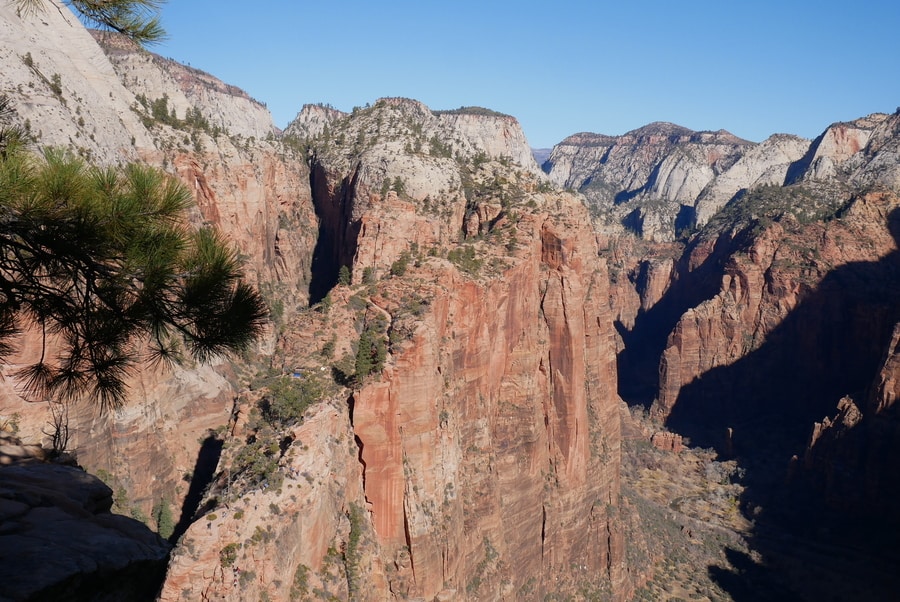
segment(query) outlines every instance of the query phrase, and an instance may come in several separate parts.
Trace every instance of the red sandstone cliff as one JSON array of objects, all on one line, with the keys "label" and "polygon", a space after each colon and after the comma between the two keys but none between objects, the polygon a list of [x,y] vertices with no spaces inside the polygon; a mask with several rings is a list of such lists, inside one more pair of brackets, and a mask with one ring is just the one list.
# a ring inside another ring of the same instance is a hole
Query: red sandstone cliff
[{"label": "red sandstone cliff", "polygon": [[[17,13],[14,6],[0,6],[0,27],[15,34],[3,37],[0,50],[7,68],[0,76],[20,119],[35,124],[36,145],[69,144],[101,165],[139,159],[175,174],[194,192],[197,206],[190,217],[195,223],[215,224],[247,259],[247,273],[286,318],[307,300],[311,251],[318,231],[310,199],[308,168],[300,154],[273,141],[250,139],[274,131],[267,111],[242,92],[194,69],[168,69],[171,63],[128,45],[107,47],[113,61],[65,7],[44,11],[39,18]],[[69,448],[89,471],[105,471],[112,487],[124,491],[122,511],[148,517],[154,505],[166,500],[177,517],[197,464],[202,440],[229,420],[234,404],[233,368],[224,361],[212,366],[182,366],[169,371],[145,370],[130,380],[130,400],[123,409],[102,415],[91,402],[71,407],[68,414]],[[19,357],[8,358],[0,384],[0,415],[17,423],[21,438],[39,444],[53,428],[47,404],[26,403],[18,394],[15,366],[35,349],[26,337]],[[167,96],[181,121],[176,127],[152,119],[135,97],[144,92],[151,100]],[[42,82],[37,71],[61,74],[62,94],[54,95]],[[184,123],[188,107],[214,121],[205,128],[195,128]],[[268,354],[274,346],[274,330],[257,351]],[[32,58],[32,69],[21,58],[27,54]],[[115,38],[105,34],[104,42],[115,42]]]},{"label": "red sandstone cliff", "polygon": [[527,217],[517,225],[524,248],[517,252],[514,265],[487,283],[474,282],[443,267],[427,279],[442,284],[424,295],[432,299],[427,318],[410,341],[398,350],[380,382],[363,387],[353,398],[353,424],[360,443],[366,492],[377,536],[389,558],[406,548],[411,555],[410,574],[397,576],[411,594],[429,598],[443,589],[466,591],[471,598],[520,597],[610,582],[621,596],[624,578],[621,534],[608,512],[618,504],[619,422],[605,275],[595,267],[588,229],[575,223],[560,224],[541,216]]},{"label": "red sandstone cliff", "polygon": [[[793,382],[808,378],[809,389],[802,391],[798,403],[819,404],[816,394],[838,396],[823,403],[833,404],[853,387],[840,391],[831,387],[858,386],[874,376],[872,361],[880,358],[882,346],[874,344],[892,329],[893,259],[896,243],[892,232],[898,200],[892,193],[874,193],[854,198],[840,219],[803,225],[790,219],[772,224],[758,233],[744,230],[731,244],[733,248],[724,267],[719,293],[683,314],[672,332],[660,362],[660,387],[655,409],[663,418],[671,413],[686,386],[717,368],[728,367],[743,359],[760,362],[757,368],[776,367],[779,375],[794,365]],[[747,383],[730,382],[718,394],[723,398],[717,403],[698,394],[706,388],[712,396],[717,385],[696,384],[696,401],[708,409],[725,408]],[[700,243],[693,250],[693,255],[710,256],[709,248]],[[747,371],[737,367],[732,374]]]},{"label": "red sandstone cliff", "polygon": [[[628,596],[633,579],[625,569],[623,527],[615,518],[619,507],[620,421],[607,269],[600,259],[586,210],[569,194],[538,194],[535,174],[490,156],[474,169],[442,157],[400,156],[391,159],[394,171],[377,171],[381,161],[377,145],[358,161],[347,161],[322,148],[313,165],[313,197],[321,222],[321,254],[313,263],[313,278],[335,279],[338,265],[349,266],[354,285],[330,288],[322,301],[288,326],[275,363],[296,367],[303,374],[321,374],[329,355],[337,360],[355,353],[360,330],[379,323],[390,345],[383,370],[334,395],[348,400],[344,414],[314,414],[323,428],[342,442],[320,457],[317,470],[339,483],[343,499],[332,496],[315,508],[272,526],[272,542],[286,542],[298,527],[322,544],[312,551],[280,553],[268,541],[239,544],[249,526],[211,532],[201,519],[186,533],[183,548],[213,550],[239,543],[238,563],[272,554],[279,578],[229,581],[227,572],[215,568],[215,553],[180,555],[172,564],[163,599],[188,599],[202,591],[236,600],[264,592],[277,599],[289,594],[290,582],[281,577],[303,573],[308,590],[371,600],[408,597],[451,600],[541,599],[547,594]],[[302,480],[244,496],[240,509],[270,503],[298,509],[291,487],[307,490]],[[421,112],[419,104],[402,101],[375,106],[379,110]],[[285,474],[297,474],[299,457],[290,452],[281,460]],[[402,192],[378,190],[399,178],[406,182]],[[182,594],[190,574],[204,576]],[[352,117],[343,136],[356,139]],[[233,445],[243,445],[248,433],[239,431]],[[357,116],[357,125],[375,117],[372,112]],[[294,440],[309,444],[302,427]]]}]

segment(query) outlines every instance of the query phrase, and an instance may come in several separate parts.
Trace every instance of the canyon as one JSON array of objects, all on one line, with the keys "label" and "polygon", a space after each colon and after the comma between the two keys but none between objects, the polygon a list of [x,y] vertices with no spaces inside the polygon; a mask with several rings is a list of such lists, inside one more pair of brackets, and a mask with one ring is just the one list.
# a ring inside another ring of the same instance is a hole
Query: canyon
[{"label": "canyon", "polygon": [[[436,111],[410,98],[383,98],[349,112],[308,104],[282,133],[262,104],[210,75],[145,51],[113,34],[87,31],[63,6],[25,17],[0,4],[0,87],[40,146],[62,146],[98,165],[142,161],[179,178],[194,195],[191,224],[216,226],[246,259],[245,272],[267,298],[272,321],[252,351],[206,364],[144,369],[131,377],[129,403],[104,413],[91,403],[66,405],[67,457],[88,471],[41,461],[59,407],[24,399],[16,370],[38,352],[28,338],[4,362],[0,384],[0,425],[10,438],[0,451],[0,476],[24,488],[0,485],[0,549],[6,568],[16,567],[14,537],[46,527],[36,517],[63,506],[90,524],[114,525],[128,566],[60,562],[28,583],[0,587],[10,599],[91,599],[91,588],[106,582],[108,599],[269,600],[823,599],[887,599],[896,590],[899,434],[897,423],[900,173],[900,114],[876,114],[831,126],[813,141],[782,133],[755,144],[722,131],[700,132],[658,122],[620,136],[580,133],[561,141],[539,167],[516,118],[478,107]],[[162,507],[174,513],[172,532],[162,534]],[[132,574],[152,575],[136,594]]]}]

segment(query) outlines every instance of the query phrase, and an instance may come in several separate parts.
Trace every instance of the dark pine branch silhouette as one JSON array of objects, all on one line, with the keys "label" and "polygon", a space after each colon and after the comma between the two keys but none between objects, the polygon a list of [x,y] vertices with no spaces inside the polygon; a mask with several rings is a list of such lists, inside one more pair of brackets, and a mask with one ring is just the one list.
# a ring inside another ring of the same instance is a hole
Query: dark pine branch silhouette
[{"label": "dark pine branch silhouette", "polygon": [[40,358],[19,371],[27,396],[62,399],[93,397],[105,408],[119,406],[126,396],[125,379],[139,361],[178,361],[185,350],[200,362],[229,351],[244,349],[260,332],[269,314],[259,292],[243,281],[239,257],[213,229],[190,230],[185,223],[185,210],[190,202],[190,192],[174,179],[148,166],[97,169],[62,151],[47,151],[40,157],[13,145],[0,154],[0,360],[16,350],[16,335],[24,329],[38,333],[42,341]]}]

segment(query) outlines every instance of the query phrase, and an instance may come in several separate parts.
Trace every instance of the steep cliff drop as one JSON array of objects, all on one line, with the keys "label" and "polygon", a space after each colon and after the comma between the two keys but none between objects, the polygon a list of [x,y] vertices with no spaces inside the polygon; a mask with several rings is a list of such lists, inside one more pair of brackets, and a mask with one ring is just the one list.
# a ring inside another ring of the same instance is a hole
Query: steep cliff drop
[{"label": "steep cliff drop", "polygon": [[[890,192],[855,195],[830,221],[803,223],[788,216],[771,223],[752,222],[733,231],[724,242],[719,290],[703,302],[688,308],[673,327],[660,358],[660,384],[652,412],[695,445],[715,448],[723,458],[735,458],[742,470],[740,508],[754,524],[746,534],[751,552],[732,549],[728,562],[731,568],[713,567],[710,575],[736,600],[753,592],[776,599],[784,595],[813,600],[825,593],[849,600],[863,592],[868,599],[885,599],[894,582],[889,566],[895,546],[884,537],[884,528],[897,520],[893,495],[896,470],[876,458],[894,446],[889,406],[876,391],[889,381],[891,338],[898,314],[900,272],[895,237],[898,198]],[[866,559],[862,566],[845,567],[850,555]],[[766,565],[754,562],[751,555],[760,554]],[[687,264],[705,265],[697,257]],[[702,245],[688,248],[695,255]],[[668,294],[677,293],[677,281]]]},{"label": "steep cliff drop", "polygon": [[[626,568],[619,488],[620,424],[607,272],[598,255],[588,215],[575,196],[547,190],[535,165],[510,161],[525,146],[517,123],[507,116],[433,112],[414,100],[385,99],[350,116],[309,106],[297,122],[318,123],[313,114],[327,119],[306,142],[311,150],[313,199],[320,219],[320,242],[313,268],[312,306],[287,325],[276,353],[277,363],[292,366],[298,379],[321,381],[331,400],[312,408],[302,424],[289,430],[279,461],[282,485],[247,487],[244,480],[231,481],[241,497],[214,489],[208,501],[219,506],[189,529],[170,568],[162,599],[175,600],[201,594],[237,599],[266,592],[274,598],[302,591],[362,600],[417,598],[431,600],[540,599],[553,594],[627,599],[636,578]],[[241,470],[241,449],[265,432],[253,424],[251,397],[245,407],[251,422],[238,423],[221,465],[222,479]],[[223,566],[220,550],[227,550],[227,567],[192,585],[189,577],[212,565]],[[280,559],[260,568],[259,558]],[[347,278],[338,282],[340,266],[346,266]],[[277,507],[279,521],[264,518]]]}]

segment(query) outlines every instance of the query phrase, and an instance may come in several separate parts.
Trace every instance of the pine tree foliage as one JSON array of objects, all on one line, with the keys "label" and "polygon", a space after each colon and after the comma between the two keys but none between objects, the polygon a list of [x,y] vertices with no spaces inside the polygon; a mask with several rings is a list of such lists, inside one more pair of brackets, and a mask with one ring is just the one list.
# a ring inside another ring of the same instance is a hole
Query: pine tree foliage
[{"label": "pine tree foliage", "polygon": [[[142,46],[160,42],[165,38],[165,32],[160,23],[158,12],[164,2],[160,0],[63,0],[74,12],[90,26],[96,27],[121,33]],[[50,3],[46,0],[15,0],[20,15],[25,15],[44,10]]]},{"label": "pine tree foliage", "polygon": [[200,362],[231,350],[241,350],[259,334],[268,316],[262,296],[242,279],[239,257],[213,229],[190,230],[184,223],[191,192],[174,179],[148,166],[132,165],[121,168],[93,168],[63,151],[45,151],[41,157],[15,148],[0,155],[0,360],[16,350],[16,334],[25,328],[42,333],[42,352],[38,360],[19,371],[29,397],[50,399],[93,398],[104,408],[119,406],[126,395],[125,379],[139,361],[179,361],[184,348]]},{"label": "pine tree foliage", "polygon": [[0,95],[0,156],[5,155],[10,152],[23,147],[28,140],[28,132],[22,127],[14,123],[16,114],[15,109],[11,100],[6,94]]}]

